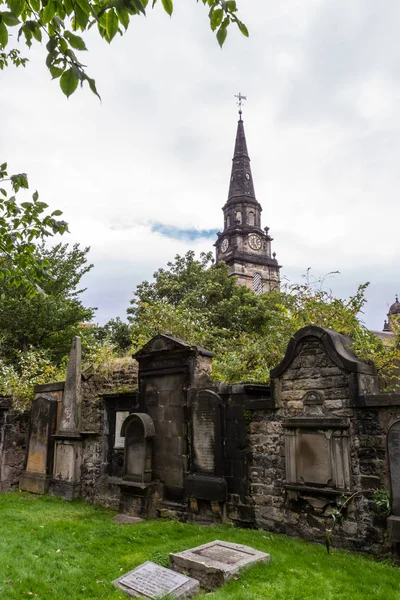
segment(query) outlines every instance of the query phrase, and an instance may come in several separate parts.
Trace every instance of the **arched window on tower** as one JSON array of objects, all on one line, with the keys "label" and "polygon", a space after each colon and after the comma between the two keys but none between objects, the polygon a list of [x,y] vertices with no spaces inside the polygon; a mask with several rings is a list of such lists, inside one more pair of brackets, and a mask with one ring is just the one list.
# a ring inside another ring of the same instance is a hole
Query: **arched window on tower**
[{"label": "arched window on tower", "polygon": [[262,294],[263,292],[263,283],[262,278],[260,273],[255,273],[253,276],[253,289],[254,293],[258,294]]},{"label": "arched window on tower", "polygon": [[230,227],[230,215],[227,215],[226,220],[226,227]]},{"label": "arched window on tower", "polygon": [[255,216],[254,212],[250,211],[248,215],[248,224],[251,225],[255,225]]},{"label": "arched window on tower", "polygon": [[240,225],[242,222],[242,213],[240,211],[236,211],[236,215],[235,217],[236,223],[237,221]]}]

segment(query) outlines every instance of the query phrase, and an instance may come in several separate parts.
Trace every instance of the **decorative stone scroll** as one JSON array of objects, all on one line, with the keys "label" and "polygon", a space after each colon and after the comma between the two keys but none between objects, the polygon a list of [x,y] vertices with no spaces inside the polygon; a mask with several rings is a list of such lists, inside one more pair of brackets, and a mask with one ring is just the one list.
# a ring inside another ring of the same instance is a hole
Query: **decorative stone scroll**
[{"label": "decorative stone scroll", "polygon": [[155,435],[154,423],[149,415],[145,413],[133,413],[126,418],[122,425],[121,432],[121,437],[125,437],[125,458],[123,479],[129,481],[141,483],[147,483],[152,481],[152,441]]},{"label": "decorative stone scroll", "polygon": [[283,424],[286,430],[285,435],[285,455],[287,488],[300,490],[304,487],[329,488],[333,490],[350,490],[350,465],[347,429],[349,425],[348,420],[332,415],[328,410],[324,408],[322,396],[317,392],[312,391],[306,394],[303,401],[304,409],[300,415],[286,420]]}]

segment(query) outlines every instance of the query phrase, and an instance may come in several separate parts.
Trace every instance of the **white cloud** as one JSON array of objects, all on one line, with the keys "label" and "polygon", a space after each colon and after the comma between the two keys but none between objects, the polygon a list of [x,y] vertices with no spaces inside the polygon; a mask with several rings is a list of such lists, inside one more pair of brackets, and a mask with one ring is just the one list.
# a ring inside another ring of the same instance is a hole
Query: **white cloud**
[{"label": "white cloud", "polygon": [[222,228],[222,206],[226,199],[237,118],[233,95],[239,91],[249,96],[244,116],[257,196],[264,208],[263,221],[275,238],[274,247],[286,273],[297,279],[310,265],[319,275],[337,269],[344,273],[332,283],[342,293],[349,294],[365,279],[374,282],[366,321],[378,328],[395,291],[399,291],[398,176],[400,122],[397,27],[400,9],[394,0],[351,2],[317,0],[239,3],[243,20],[248,24],[251,35],[248,40],[232,29],[222,52],[208,28],[205,6],[192,0],[176,2],[176,13],[170,20],[158,6],[146,19],[134,18],[126,36],[116,39],[110,47],[91,32],[88,37],[89,53],[84,57],[102,95],[102,104],[87,90],[79,91],[67,102],[55,82],[51,82],[44,65],[44,47],[29,52],[31,62],[24,71],[9,69],[1,72],[0,123],[0,150],[12,169],[28,171],[32,186],[39,189],[42,198],[64,211],[72,232],[67,239],[91,246],[95,269],[86,278],[88,303],[99,307],[99,320],[123,314],[135,285],[189,247],[210,251],[212,244],[202,239],[194,244],[169,239],[151,231],[151,221],[184,228]]}]

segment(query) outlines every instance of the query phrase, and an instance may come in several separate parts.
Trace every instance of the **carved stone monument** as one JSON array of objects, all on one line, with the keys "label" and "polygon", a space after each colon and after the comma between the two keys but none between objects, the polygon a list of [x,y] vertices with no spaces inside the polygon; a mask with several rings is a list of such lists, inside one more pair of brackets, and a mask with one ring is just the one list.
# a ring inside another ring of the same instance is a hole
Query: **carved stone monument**
[{"label": "carved stone monument", "polygon": [[72,342],[62,402],[61,416],[58,429],[55,435],[56,442],[53,478],[50,485],[50,492],[55,495],[61,496],[67,499],[72,499],[78,496],[80,492],[80,477],[82,446],[82,437],[80,432],[81,412],[81,337],[75,337]]},{"label": "carved stone monument", "polygon": [[171,598],[190,598],[196,596],[200,590],[199,582],[191,578],[148,561],[115,580],[112,583],[131,597],[150,599],[161,599],[168,595]]},{"label": "carved stone monument", "polygon": [[400,420],[396,420],[389,428],[387,439],[388,454],[390,474],[391,486],[392,514],[388,519],[389,534],[393,543],[400,543]]},{"label": "carved stone monument", "polygon": [[154,423],[149,415],[145,413],[133,413],[124,420],[121,430],[121,435],[125,442],[124,465],[124,474],[120,486],[121,490],[120,509],[123,513],[138,517],[150,518],[156,515],[153,501],[162,486],[157,482],[152,482],[153,439],[155,435]]},{"label": "carved stone monument", "polygon": [[54,444],[53,436],[56,428],[57,406],[57,401],[53,398],[42,395],[34,399],[32,404],[30,433],[27,464],[26,470],[20,479],[19,486],[21,490],[27,491],[40,494],[44,494],[48,492],[49,484],[53,468]]},{"label": "carved stone monument", "polygon": [[209,590],[214,590],[228,580],[238,575],[240,569],[247,567],[259,562],[269,562],[270,555],[247,546],[233,543],[216,540],[198,547],[178,553],[170,553],[170,560],[171,568],[179,572],[188,574],[199,581],[202,588]]}]

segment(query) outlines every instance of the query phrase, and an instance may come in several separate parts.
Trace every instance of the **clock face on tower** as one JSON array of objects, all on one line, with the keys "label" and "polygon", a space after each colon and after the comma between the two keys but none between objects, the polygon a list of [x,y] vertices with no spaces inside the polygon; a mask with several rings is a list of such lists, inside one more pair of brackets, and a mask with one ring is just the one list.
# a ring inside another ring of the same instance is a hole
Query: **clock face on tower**
[{"label": "clock face on tower", "polygon": [[262,243],[261,239],[258,235],[254,234],[250,234],[252,235],[249,235],[249,246],[254,250],[260,250],[262,245]]},{"label": "clock face on tower", "polygon": [[221,250],[224,254],[226,252],[229,246],[229,240],[228,238],[224,238],[221,244]]}]

